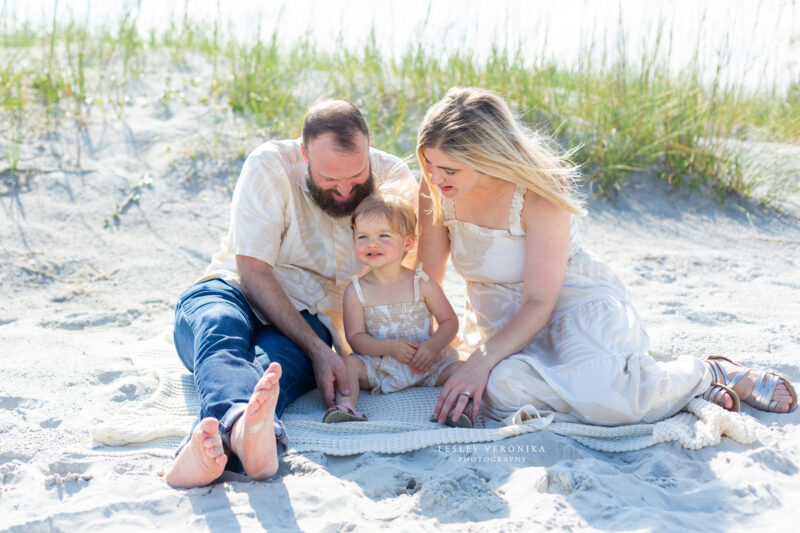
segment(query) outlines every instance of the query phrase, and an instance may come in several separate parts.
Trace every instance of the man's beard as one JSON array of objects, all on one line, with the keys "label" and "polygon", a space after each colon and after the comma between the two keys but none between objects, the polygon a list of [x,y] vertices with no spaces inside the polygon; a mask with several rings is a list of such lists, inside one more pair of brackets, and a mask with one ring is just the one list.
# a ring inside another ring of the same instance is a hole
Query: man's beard
[{"label": "man's beard", "polygon": [[360,202],[374,191],[375,187],[375,179],[370,166],[368,179],[363,183],[352,187],[352,196],[346,200],[339,200],[334,196],[335,188],[327,190],[317,186],[312,179],[310,165],[306,179],[306,183],[313,201],[326,213],[332,217],[339,218],[351,215]]}]

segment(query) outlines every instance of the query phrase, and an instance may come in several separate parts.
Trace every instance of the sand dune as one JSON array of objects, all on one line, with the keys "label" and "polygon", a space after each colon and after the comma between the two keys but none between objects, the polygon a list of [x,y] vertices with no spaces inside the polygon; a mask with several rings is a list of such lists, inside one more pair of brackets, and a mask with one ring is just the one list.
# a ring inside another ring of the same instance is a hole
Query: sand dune
[{"label": "sand dune", "polygon": [[[377,529],[465,531],[504,530],[742,530],[755,526],[771,531],[790,531],[800,518],[795,502],[800,490],[800,411],[781,416],[742,409],[759,420],[758,441],[747,447],[726,439],[718,446],[692,452],[670,444],[617,455],[592,451],[569,438],[541,432],[508,439],[504,445],[525,447],[523,462],[503,463],[499,451],[430,448],[406,454],[335,457],[312,452],[285,454],[277,478],[262,484],[231,474],[211,487],[186,491],[172,490],[156,475],[170,460],[169,454],[120,449],[89,453],[90,428],[125,407],[147,399],[159,385],[155,374],[136,367],[116,347],[166,334],[177,295],[199,275],[227,227],[231,188],[244,154],[264,139],[239,118],[226,117],[216,149],[211,112],[188,80],[205,75],[200,67],[172,74],[172,84],[184,85],[185,97],[162,106],[163,73],[144,74],[120,120],[93,111],[82,134],[78,169],[74,123],[63,123],[52,135],[29,138],[23,146],[17,176],[3,173],[0,193],[0,530],[21,531],[146,529],[368,531]],[[800,374],[800,218],[790,208],[785,214],[732,198],[722,205],[703,195],[669,189],[648,173],[631,176],[629,186],[614,198],[595,200],[583,225],[584,246],[608,261],[628,285],[651,335],[653,349],[664,357],[723,353],[749,365],[778,370],[797,384]],[[445,289],[458,308],[461,286],[451,275]]]}]

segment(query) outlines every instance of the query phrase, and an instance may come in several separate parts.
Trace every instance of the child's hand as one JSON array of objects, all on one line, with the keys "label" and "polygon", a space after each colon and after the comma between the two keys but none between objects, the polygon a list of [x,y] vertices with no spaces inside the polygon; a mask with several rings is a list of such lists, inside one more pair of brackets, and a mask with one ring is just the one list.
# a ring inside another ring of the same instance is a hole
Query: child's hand
[{"label": "child's hand", "polygon": [[391,339],[389,354],[402,364],[409,364],[417,350],[419,346],[415,343],[404,339]]},{"label": "child's hand", "polygon": [[436,361],[436,354],[429,349],[425,344],[419,346],[409,364],[413,372],[421,374],[427,372]]}]

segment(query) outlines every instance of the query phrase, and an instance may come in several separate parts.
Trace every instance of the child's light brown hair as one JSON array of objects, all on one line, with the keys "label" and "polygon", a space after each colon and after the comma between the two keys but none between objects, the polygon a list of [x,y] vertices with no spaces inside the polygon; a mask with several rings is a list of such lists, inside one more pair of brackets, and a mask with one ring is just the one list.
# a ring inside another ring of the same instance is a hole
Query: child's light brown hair
[{"label": "child's light brown hair", "polygon": [[416,235],[417,216],[413,205],[397,193],[384,189],[379,189],[361,202],[351,215],[351,228],[355,229],[356,219],[361,216],[384,216],[392,228],[404,237]]}]

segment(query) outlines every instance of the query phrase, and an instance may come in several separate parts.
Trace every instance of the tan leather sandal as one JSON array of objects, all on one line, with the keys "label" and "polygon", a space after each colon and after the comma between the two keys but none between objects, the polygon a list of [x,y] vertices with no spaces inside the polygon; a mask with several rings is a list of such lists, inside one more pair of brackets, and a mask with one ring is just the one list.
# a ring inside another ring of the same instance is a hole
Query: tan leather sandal
[{"label": "tan leather sandal", "polygon": [[731,389],[747,374],[753,372],[755,376],[755,383],[751,394],[746,398],[740,400],[757,409],[768,412],[779,412],[775,409],[780,402],[772,399],[778,384],[783,381],[792,399],[787,413],[793,411],[797,405],[797,395],[793,386],[787,379],[773,372],[748,369],[738,375],[735,379],[731,380],[718,360],[722,360],[741,368],[746,368],[723,356],[713,355],[705,359],[712,371],[712,383],[726,386]]},{"label": "tan leather sandal", "polygon": [[[738,412],[740,408],[740,399],[733,389],[720,383],[712,383],[706,391],[706,392],[698,396],[699,397],[732,412]],[[730,408],[726,408],[723,403],[724,393],[727,392],[732,399],[732,404]]]}]

